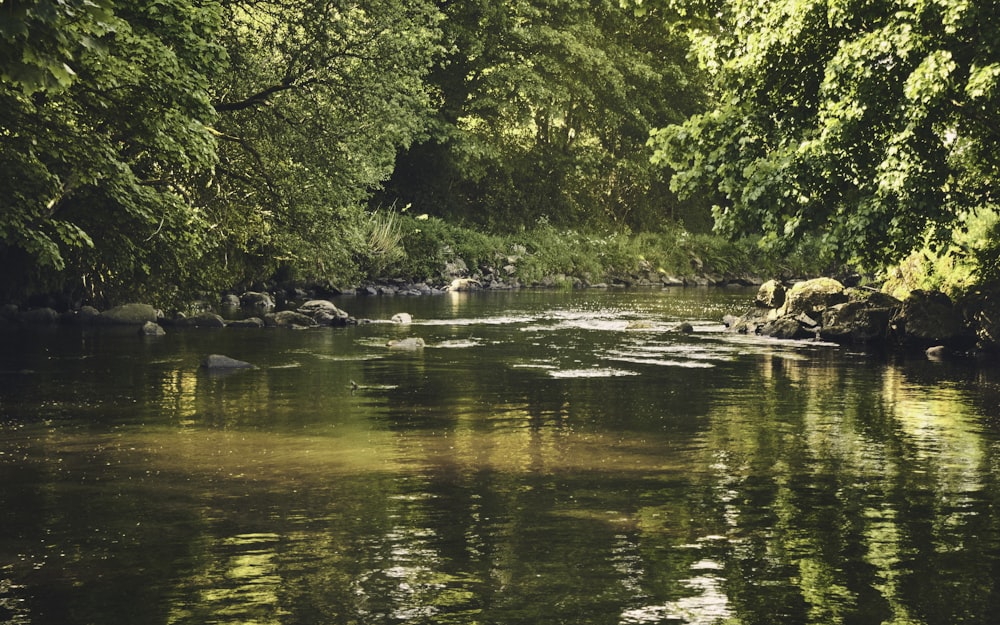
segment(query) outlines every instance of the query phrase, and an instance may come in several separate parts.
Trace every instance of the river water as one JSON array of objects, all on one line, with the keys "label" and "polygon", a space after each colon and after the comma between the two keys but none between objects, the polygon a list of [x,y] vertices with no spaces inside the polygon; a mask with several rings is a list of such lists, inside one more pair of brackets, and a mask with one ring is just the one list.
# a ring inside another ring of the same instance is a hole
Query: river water
[{"label": "river water", "polygon": [[[647,624],[920,624],[995,623],[1000,610],[1000,377],[995,369],[970,362],[938,363],[816,343],[754,339],[723,334],[719,319],[747,308],[753,294],[739,290],[678,290],[479,293],[413,298],[344,298],[336,303],[356,316],[382,320],[410,311],[412,326],[378,322],[340,329],[173,329],[160,338],[139,338],[131,329],[0,329],[0,624]],[[212,376],[198,366],[210,352],[247,360],[257,369]],[[428,346],[414,353],[386,350],[387,340],[421,336]],[[672,331],[681,320],[693,323],[693,335]]]}]

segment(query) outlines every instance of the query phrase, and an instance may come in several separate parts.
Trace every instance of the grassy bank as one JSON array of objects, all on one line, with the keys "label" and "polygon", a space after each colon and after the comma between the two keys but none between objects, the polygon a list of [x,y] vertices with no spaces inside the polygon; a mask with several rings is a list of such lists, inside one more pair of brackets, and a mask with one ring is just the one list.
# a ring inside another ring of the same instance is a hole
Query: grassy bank
[{"label": "grassy bank", "polygon": [[655,232],[633,233],[592,233],[559,229],[547,224],[512,234],[487,234],[465,228],[431,217],[381,212],[372,215],[359,239],[365,242],[354,255],[363,280],[379,282],[399,279],[416,282],[441,283],[459,275],[523,286],[563,286],[648,280],[655,283],[658,279],[671,278],[689,281],[700,279],[793,277],[819,275],[830,271],[807,246],[784,258],[767,257],[752,240],[731,242],[714,235],[689,233],[678,226],[667,226]]}]

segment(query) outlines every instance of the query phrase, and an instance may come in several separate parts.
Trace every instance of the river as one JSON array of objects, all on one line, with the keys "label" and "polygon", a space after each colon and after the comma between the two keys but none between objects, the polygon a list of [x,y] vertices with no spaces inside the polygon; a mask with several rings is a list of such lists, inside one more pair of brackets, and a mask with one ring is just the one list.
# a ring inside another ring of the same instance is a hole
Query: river
[{"label": "river", "polygon": [[[1000,377],[995,369],[972,362],[932,362],[813,342],[784,342],[723,334],[719,319],[749,306],[752,292],[724,289],[462,293],[416,298],[365,297],[337,299],[338,306],[375,322],[341,329],[171,329],[153,339],[113,328],[0,328],[0,623],[23,625],[122,624],[674,624],[717,625],[994,623],[1000,611]],[[257,368],[216,376],[198,368],[210,352],[250,361]],[[417,352],[388,351],[387,340],[420,336],[428,346]],[[414,316],[411,326],[381,322],[404,310]],[[692,335],[673,331],[681,320],[693,323]]]}]

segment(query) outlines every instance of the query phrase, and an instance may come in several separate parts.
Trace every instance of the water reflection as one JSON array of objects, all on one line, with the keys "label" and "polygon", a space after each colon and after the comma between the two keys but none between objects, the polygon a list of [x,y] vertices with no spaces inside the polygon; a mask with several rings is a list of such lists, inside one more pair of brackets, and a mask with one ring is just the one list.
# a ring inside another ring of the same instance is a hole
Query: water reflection
[{"label": "water reflection", "polygon": [[[746,300],[697,301],[708,294],[688,291],[683,299],[654,293],[469,296],[405,302],[416,322],[406,329],[382,323],[330,331],[176,332],[153,344],[122,335],[20,339],[0,364],[0,597],[0,623],[541,623],[988,623],[999,606],[995,575],[1000,547],[996,375],[971,366],[891,360],[811,342],[755,341],[718,332],[718,311]],[[221,379],[204,375],[196,365],[207,350],[255,362],[259,368]],[[384,340],[406,335],[427,340],[421,353],[387,354]],[[677,320],[694,320],[692,336],[671,331]]]}]

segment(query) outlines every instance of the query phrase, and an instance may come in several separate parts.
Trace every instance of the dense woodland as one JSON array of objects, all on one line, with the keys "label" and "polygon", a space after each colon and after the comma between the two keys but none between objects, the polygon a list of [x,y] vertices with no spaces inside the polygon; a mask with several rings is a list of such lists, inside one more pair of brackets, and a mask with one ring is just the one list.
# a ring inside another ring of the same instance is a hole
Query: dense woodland
[{"label": "dense woodland", "polygon": [[[0,298],[15,302],[31,293],[54,292],[97,304],[139,299],[168,303],[196,293],[279,279],[345,284],[375,277],[433,278],[434,266],[461,249],[467,256],[530,255],[546,244],[588,234],[588,242],[643,238],[655,246],[720,245],[710,230],[740,251],[718,265],[734,269],[748,259],[809,258],[815,268],[853,269],[874,276],[906,273],[926,283],[971,286],[997,279],[996,199],[1000,148],[1000,9],[995,1],[933,0],[467,0],[67,0],[56,2],[2,0],[0,9]],[[705,252],[690,248],[682,263]]]}]

